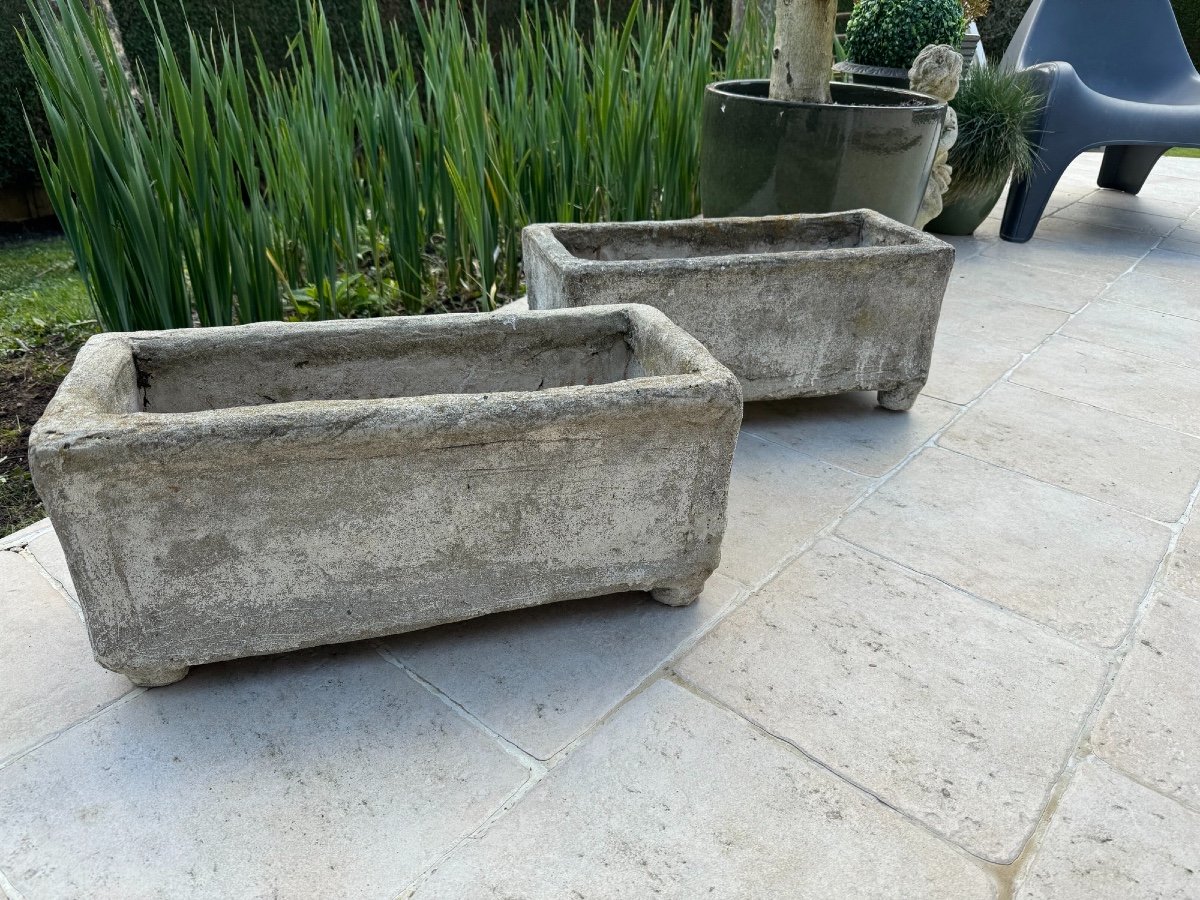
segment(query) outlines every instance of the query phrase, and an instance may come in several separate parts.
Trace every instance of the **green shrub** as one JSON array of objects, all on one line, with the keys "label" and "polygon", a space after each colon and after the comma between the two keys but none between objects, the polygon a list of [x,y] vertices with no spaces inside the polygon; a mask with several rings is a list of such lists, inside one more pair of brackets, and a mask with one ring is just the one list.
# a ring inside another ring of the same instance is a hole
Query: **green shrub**
[{"label": "green shrub", "polygon": [[952,179],[946,203],[982,196],[994,191],[1011,175],[1020,178],[1029,175],[1033,169],[1035,147],[1027,136],[1041,107],[1042,99],[1031,87],[1025,75],[1004,69],[998,65],[974,65],[961,83],[958,93],[951,103],[958,116],[959,135],[947,159],[952,168]]},{"label": "green shrub", "polygon": [[861,0],[854,9],[847,27],[846,49],[850,60],[860,64],[902,68],[909,68],[922,49],[931,44],[947,44],[959,46],[965,25],[960,0]]},{"label": "green shrub", "polygon": [[[110,35],[78,0],[36,0],[38,39],[26,47],[55,140],[39,155],[41,173],[104,328],[133,329],[236,323],[266,319],[356,316],[474,305],[485,310],[520,288],[520,228],[532,221],[681,218],[698,213],[699,108],[706,84],[722,76],[713,66],[713,23],[707,10],[693,17],[682,3],[669,12],[641,4],[622,22],[584,36],[567,14],[535,11],[493,45],[482,12],[467,17],[452,3],[420,13],[415,51],[397,21],[386,25],[371,4],[355,38],[362,52],[339,56],[332,22],[314,6],[284,66],[275,72],[264,52],[250,54],[232,38],[187,30],[178,51],[162,25],[156,44],[155,80],[118,66]],[[762,17],[750,16],[742,34],[724,50],[729,72],[762,67],[769,43]]]}]

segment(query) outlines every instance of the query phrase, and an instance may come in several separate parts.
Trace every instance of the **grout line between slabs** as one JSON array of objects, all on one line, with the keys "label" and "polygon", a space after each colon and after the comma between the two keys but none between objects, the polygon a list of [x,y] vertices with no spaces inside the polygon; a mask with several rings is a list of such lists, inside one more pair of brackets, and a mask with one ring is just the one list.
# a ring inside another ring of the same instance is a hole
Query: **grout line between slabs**
[{"label": "grout line between slabs", "polygon": [[0,868],[0,892],[2,892],[6,900],[26,900],[25,896],[5,874]]},{"label": "grout line between slabs", "polygon": [[7,758],[0,760],[0,770],[7,768],[73,730],[88,723],[144,694],[149,689],[130,685],[129,691],[78,720],[46,736],[37,742],[24,749],[18,751]]},{"label": "grout line between slabs", "polygon": [[1172,802],[1194,816],[1200,817],[1200,807],[1166,792],[1145,780],[1141,777],[1127,771],[1111,760],[1099,753],[1089,745],[1087,754],[1080,758],[1080,762],[1090,758],[1103,765],[1124,779],[1133,783]]},{"label": "grout line between slabs", "polygon": [[54,576],[26,546],[12,552],[29,562],[36,570],[67,603],[82,623],[86,624],[83,615],[82,609],[77,600],[67,589],[65,585]]},{"label": "grout line between slabs", "polygon": [[503,751],[539,778],[548,770],[544,763],[498,732],[440,688],[420,675],[407,665],[380,641],[376,640],[371,643],[376,653],[388,663],[398,669],[456,714],[487,736]]}]

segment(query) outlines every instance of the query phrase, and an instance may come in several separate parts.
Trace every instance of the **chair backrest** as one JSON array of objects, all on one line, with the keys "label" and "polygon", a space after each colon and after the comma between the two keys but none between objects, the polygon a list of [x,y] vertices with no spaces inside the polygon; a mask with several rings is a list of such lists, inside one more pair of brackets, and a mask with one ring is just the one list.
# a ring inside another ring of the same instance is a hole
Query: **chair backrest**
[{"label": "chair backrest", "polygon": [[1182,77],[1197,78],[1197,72],[1184,45],[1170,0],[1033,0],[1004,57],[1004,65],[1022,69],[1043,62],[1063,61],[1071,64],[1086,84],[1102,93],[1132,99],[1151,97]]}]

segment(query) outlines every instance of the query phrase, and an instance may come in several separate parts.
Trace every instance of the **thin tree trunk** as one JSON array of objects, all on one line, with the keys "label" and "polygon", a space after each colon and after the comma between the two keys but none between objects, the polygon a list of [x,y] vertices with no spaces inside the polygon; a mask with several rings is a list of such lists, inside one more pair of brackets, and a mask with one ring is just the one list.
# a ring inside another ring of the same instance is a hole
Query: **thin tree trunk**
[{"label": "thin tree trunk", "polygon": [[98,10],[105,21],[119,62],[129,79],[131,85],[134,84],[132,69],[126,53],[118,21],[112,8],[110,0],[84,0],[87,4]]},{"label": "thin tree trunk", "polygon": [[747,0],[733,0],[731,8],[731,18],[730,35],[740,32],[744,21]]},{"label": "thin tree trunk", "polygon": [[837,0],[776,0],[776,28],[769,96],[774,99],[802,102],[831,103],[829,84],[833,62],[833,39],[836,24]]}]

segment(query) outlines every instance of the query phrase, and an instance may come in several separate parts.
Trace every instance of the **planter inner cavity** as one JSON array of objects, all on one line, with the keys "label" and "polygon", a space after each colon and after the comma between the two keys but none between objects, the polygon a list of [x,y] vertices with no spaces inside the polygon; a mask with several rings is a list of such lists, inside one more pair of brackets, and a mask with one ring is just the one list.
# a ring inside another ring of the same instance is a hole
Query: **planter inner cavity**
[{"label": "planter inner cavity", "polygon": [[837,216],[777,217],[764,219],[760,227],[750,228],[737,219],[704,219],[681,223],[613,223],[602,229],[564,225],[550,226],[552,233],[569,253],[581,259],[600,261],[662,260],[781,253],[809,253],[833,250],[911,244],[920,239],[901,230],[876,227],[861,211]]},{"label": "planter inner cavity", "polygon": [[951,245],[866,209],[843,213],[753,218],[698,219],[664,222],[534,225],[524,229],[523,242],[530,309],[563,309],[610,303],[642,303],[655,306],[703,344],[740,379],[746,401],[819,396],[855,390],[878,390],[881,406],[899,410],[910,408],[928,376],[935,332],[954,257]]},{"label": "planter inner cavity", "polygon": [[742,412],[739,383],[694,339],[649,306],[612,306],[556,312],[510,312],[98,335],[88,342],[29,441],[33,477],[63,546],[97,661],[147,687],[179,680],[191,665],[404,632],[511,609],[618,592],[647,591],[668,606],[691,603],[719,562],[731,463]]},{"label": "planter inner cavity", "polygon": [[247,329],[236,332],[236,338],[220,329],[196,329],[164,337],[154,333],[133,336],[131,346],[137,382],[137,408],[147,413],[172,414],[270,404],[417,397],[442,394],[479,394],[607,384],[645,375],[626,332],[597,326],[568,332],[552,327],[520,329],[383,330],[357,321],[337,325],[295,326],[282,333],[259,334]]}]

